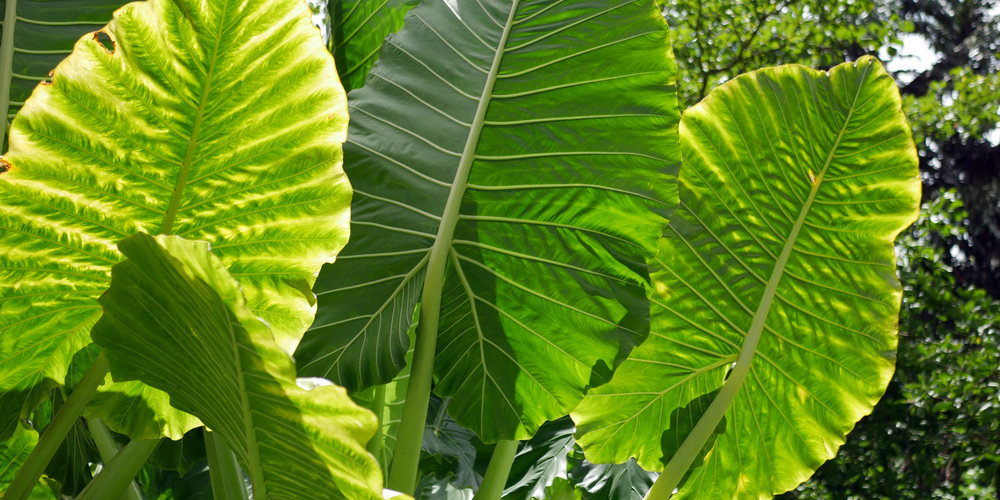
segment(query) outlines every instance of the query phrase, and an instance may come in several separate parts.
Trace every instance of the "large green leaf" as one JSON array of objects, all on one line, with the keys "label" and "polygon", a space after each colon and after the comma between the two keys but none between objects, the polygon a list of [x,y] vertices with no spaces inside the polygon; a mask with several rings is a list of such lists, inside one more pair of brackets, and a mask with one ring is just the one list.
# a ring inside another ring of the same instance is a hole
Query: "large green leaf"
[{"label": "large green leaf", "polygon": [[[646,470],[664,470],[678,480],[688,468],[677,464],[682,453],[664,455],[660,445],[684,441],[679,448],[692,463],[722,421],[726,425],[701,469],[693,473],[677,498],[765,498],[792,489],[835,453],[846,435],[880,398],[893,372],[901,289],[895,275],[893,238],[916,218],[920,191],[916,155],[895,84],[876,60],[866,57],[823,73],[791,65],[754,72],[716,89],[706,100],[685,112],[681,125],[681,143],[685,166],[681,176],[680,206],[662,238],[655,281],[653,334],[617,372],[612,382],[591,392],[573,414],[588,460],[619,463],[634,455]],[[686,438],[663,439],[676,423],[675,410],[722,387]]]},{"label": "large green leaf", "polygon": [[[435,371],[439,395],[455,397],[449,409],[459,423],[475,431],[485,441],[530,437],[542,422],[562,416],[577,405],[587,387],[607,382],[613,370],[648,333],[647,260],[675,203],[677,166],[675,73],[665,22],[650,1],[544,1],[462,0],[425,2],[408,13],[404,28],[388,37],[364,87],[351,93],[351,123],[345,153],[354,193],[351,243],[336,264],[323,270],[315,288],[320,301],[316,321],[295,352],[300,374],[325,376],[353,391],[388,382],[403,365],[410,316],[424,289],[435,297],[442,291]],[[438,313],[437,303],[421,310],[421,321]]]},{"label": "large green leaf", "polygon": [[0,439],[10,432],[15,418],[23,417],[47,395],[49,386],[62,384],[71,356],[89,341],[87,334],[101,312],[95,298],[108,286],[110,266],[122,259],[114,244],[134,232],[168,232],[209,241],[230,272],[239,277],[252,311],[270,323],[281,346],[290,352],[313,317],[314,297],[309,289],[321,264],[330,261],[347,239],[349,186],[339,164],[346,127],[345,97],[337,81],[334,63],[309,19],[309,10],[301,0],[249,1],[156,0],[125,6],[104,31],[116,44],[110,51],[89,34],[77,42],[75,52],[57,67],[52,83],[39,86],[12,124],[10,148],[0,172],[0,308]]},{"label": "large green leaf", "polygon": [[170,236],[153,237],[141,234],[123,240],[119,247],[128,259],[114,267],[112,285],[100,300],[105,314],[92,330],[93,339],[104,348],[116,379],[140,380],[169,394],[172,405],[199,417],[234,450],[238,461],[254,482],[254,498],[284,500],[326,498],[381,499],[382,475],[375,460],[364,447],[379,425],[373,414],[353,403],[343,388],[328,385],[306,390],[296,385],[293,359],[280,349],[268,327],[248,308],[239,285],[225,269],[224,264],[210,253],[208,244]]},{"label": "large green leaf", "polygon": [[[6,0],[0,3],[4,12],[0,43],[0,109],[8,120],[14,117],[39,82],[46,81],[53,68],[72,51],[75,42],[86,33],[100,29],[112,18],[113,11],[125,4],[127,0],[80,0],[68,1]],[[0,120],[3,150],[6,150],[9,125],[7,121]]]},{"label": "large green leaf", "polygon": [[[0,443],[0,498],[5,493],[14,476],[38,441],[38,434],[35,430],[27,429],[19,425],[15,429],[11,438]],[[32,500],[59,500],[59,485],[55,483],[49,478],[44,476],[35,487],[28,498]]]},{"label": "large green leaf", "polygon": [[405,14],[419,2],[419,0],[329,0],[328,5],[330,20],[331,36],[329,46],[335,58],[339,75],[346,91],[362,87],[369,71],[377,59],[379,51],[386,36],[397,31],[402,27]]}]

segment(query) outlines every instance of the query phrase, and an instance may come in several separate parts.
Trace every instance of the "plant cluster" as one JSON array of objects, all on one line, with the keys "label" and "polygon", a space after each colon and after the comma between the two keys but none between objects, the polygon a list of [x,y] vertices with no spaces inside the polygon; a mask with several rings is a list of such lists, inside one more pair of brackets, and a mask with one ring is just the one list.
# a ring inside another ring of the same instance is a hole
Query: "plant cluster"
[{"label": "plant cluster", "polygon": [[[213,497],[276,499],[431,497],[462,495],[467,486],[479,499],[565,497],[612,498],[768,498],[796,487],[833,456],[855,424],[880,399],[893,373],[902,289],[896,276],[894,238],[915,220],[920,196],[916,152],[893,78],[870,56],[822,72],[795,65],[757,70],[726,83],[681,115],[668,25],[652,0],[606,2],[582,0],[341,1],[330,3],[331,37],[326,45],[301,0],[150,0],[123,6],[100,32],[87,34],[16,112],[0,177],[0,436],[5,500],[72,495],[79,499],[196,498],[207,471]],[[9,2],[0,65],[11,75],[17,6]],[[52,458],[81,457],[76,465]]]}]

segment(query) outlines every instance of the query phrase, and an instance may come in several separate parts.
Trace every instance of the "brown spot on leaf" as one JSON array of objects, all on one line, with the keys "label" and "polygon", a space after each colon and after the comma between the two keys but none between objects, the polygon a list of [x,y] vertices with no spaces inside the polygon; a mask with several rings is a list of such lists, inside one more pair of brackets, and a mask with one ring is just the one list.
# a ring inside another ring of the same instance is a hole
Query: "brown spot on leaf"
[{"label": "brown spot on leaf", "polygon": [[116,48],[116,44],[105,31],[101,30],[94,33],[93,37],[94,41],[101,45],[104,49],[107,54],[114,55]]},{"label": "brown spot on leaf", "polygon": [[40,85],[47,86],[51,86],[53,83],[54,74],[54,70],[53,70],[48,73],[47,77],[48,79],[40,82]]},{"label": "brown spot on leaf", "polygon": [[13,165],[1,156],[0,157],[0,174],[1,174],[8,172],[11,168],[12,166]]}]

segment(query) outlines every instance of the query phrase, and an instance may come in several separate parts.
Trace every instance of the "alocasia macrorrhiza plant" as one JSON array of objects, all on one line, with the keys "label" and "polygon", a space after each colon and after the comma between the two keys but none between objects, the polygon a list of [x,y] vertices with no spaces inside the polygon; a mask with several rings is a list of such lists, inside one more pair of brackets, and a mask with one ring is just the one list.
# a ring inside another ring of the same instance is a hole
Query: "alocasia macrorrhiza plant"
[{"label": "alocasia macrorrhiza plant", "polygon": [[[471,431],[462,476],[482,499],[543,497],[574,448],[571,429],[588,463],[621,463],[634,456],[645,470],[662,471],[648,498],[767,498],[794,487],[834,453],[851,427],[880,397],[891,373],[900,293],[894,272],[893,237],[914,219],[919,194],[915,154],[893,81],[870,57],[822,73],[795,66],[762,70],[727,83],[680,117],[667,25],[651,1],[511,0],[330,1],[330,42],[325,48],[305,4],[296,0],[150,0],[120,9],[102,33],[88,34],[16,115],[0,180],[0,288],[0,411],[5,471],[0,480],[10,500],[51,495],[52,478],[38,480],[64,437],[84,415],[105,455],[105,466],[78,498],[141,497],[132,481],[161,438],[175,439],[202,423],[215,496],[245,498],[244,470],[257,498],[378,498],[382,485],[412,495],[420,477],[436,475],[421,460],[423,435],[432,390],[446,399],[435,414]],[[601,478],[640,469],[589,466],[580,484],[591,499],[620,490]],[[38,410],[53,389],[72,392],[38,439]],[[133,441],[117,453],[101,422]],[[545,439],[528,441],[546,421]],[[493,456],[485,466],[470,453]]]}]

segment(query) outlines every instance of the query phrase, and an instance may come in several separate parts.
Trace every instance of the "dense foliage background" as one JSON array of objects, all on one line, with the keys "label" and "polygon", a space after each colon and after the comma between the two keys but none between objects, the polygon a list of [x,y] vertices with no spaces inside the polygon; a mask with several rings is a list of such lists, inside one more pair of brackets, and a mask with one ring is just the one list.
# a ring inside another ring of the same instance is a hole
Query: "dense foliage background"
[{"label": "dense foliage background", "polygon": [[[823,69],[865,54],[879,54],[897,79],[917,143],[924,186],[922,218],[899,239],[899,270],[905,289],[896,375],[880,405],[860,423],[838,455],[798,490],[784,495],[783,499],[1000,499],[1000,277],[1000,2],[984,0],[672,0],[661,2],[675,37],[675,53],[681,69],[680,93],[683,105],[692,106],[717,85],[756,68],[796,62]],[[925,44],[934,60],[915,61],[908,55]]]}]

